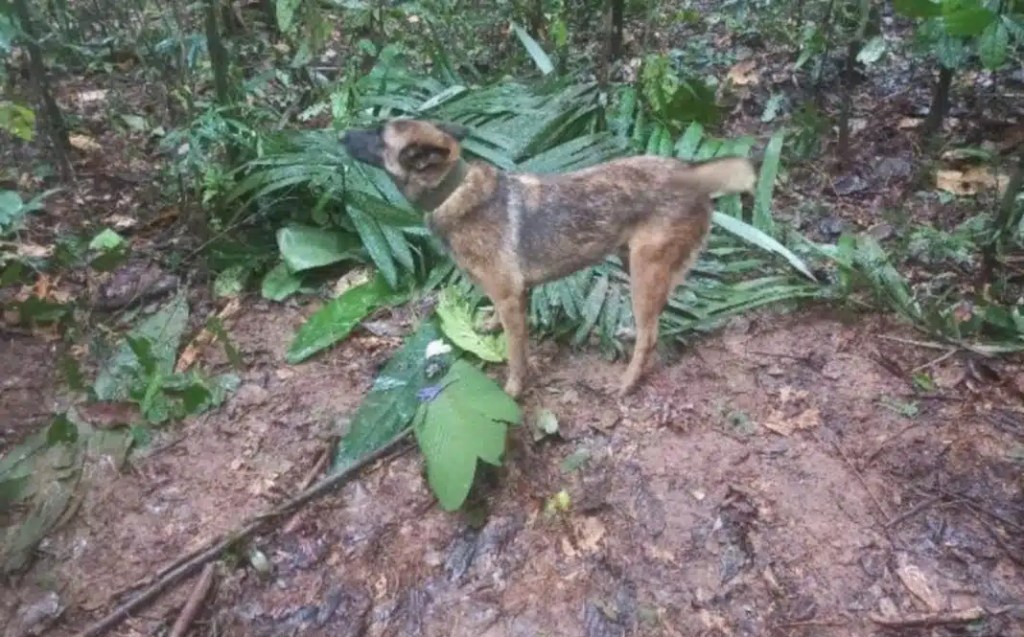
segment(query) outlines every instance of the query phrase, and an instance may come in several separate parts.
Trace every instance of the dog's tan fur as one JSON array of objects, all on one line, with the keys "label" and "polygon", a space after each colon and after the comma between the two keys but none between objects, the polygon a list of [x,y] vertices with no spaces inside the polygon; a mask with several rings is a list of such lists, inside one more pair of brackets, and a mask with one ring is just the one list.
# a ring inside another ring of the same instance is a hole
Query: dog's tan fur
[{"label": "dog's tan fur", "polygon": [[752,191],[756,178],[754,166],[745,158],[725,158],[694,164],[664,157],[642,156],[620,159],[566,174],[546,175],[503,172],[489,164],[462,160],[460,142],[468,132],[459,126],[404,119],[392,120],[374,129],[348,132],[342,141],[353,158],[384,168],[409,201],[425,209],[427,226],[449,249],[457,265],[478,284],[493,303],[508,340],[509,371],[505,390],[516,398],[523,392],[528,370],[528,291],[535,285],[561,278],[617,252],[629,274],[637,335],[633,355],[620,383],[620,395],[633,391],[646,369],[657,340],[659,316],[673,287],[680,283],[696,260],[711,227],[712,195]]}]

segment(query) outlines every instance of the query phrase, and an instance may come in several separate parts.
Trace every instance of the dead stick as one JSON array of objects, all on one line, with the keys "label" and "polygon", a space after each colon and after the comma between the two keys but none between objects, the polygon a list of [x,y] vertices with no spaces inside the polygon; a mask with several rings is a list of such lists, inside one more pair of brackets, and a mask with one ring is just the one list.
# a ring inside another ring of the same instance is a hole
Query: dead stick
[{"label": "dead stick", "polygon": [[189,598],[167,637],[183,637],[197,615],[212,586],[215,567],[213,563],[208,563],[204,567],[199,580],[196,584]]},{"label": "dead stick", "polygon": [[881,626],[892,628],[928,627],[972,622],[984,618],[988,613],[979,606],[949,613],[925,614],[915,614],[902,617],[887,617],[874,614],[870,615],[871,621]]},{"label": "dead stick", "polygon": [[391,454],[410,433],[411,429],[406,429],[377,450],[367,455],[346,469],[325,477],[319,482],[288,501],[244,523],[237,529],[205,549],[201,549],[190,558],[177,561],[178,565],[168,571],[161,577],[96,623],[79,633],[77,637],[98,637],[117,625],[135,611],[150,602],[174,584],[215,559],[234,544],[253,535],[270,521],[287,513],[322,495],[350,479],[365,467]]}]

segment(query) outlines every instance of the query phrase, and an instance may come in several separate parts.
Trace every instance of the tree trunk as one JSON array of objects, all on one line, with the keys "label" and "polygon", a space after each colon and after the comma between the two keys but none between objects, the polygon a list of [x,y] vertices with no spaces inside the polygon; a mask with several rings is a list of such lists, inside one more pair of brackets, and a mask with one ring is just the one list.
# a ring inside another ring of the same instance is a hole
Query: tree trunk
[{"label": "tree trunk", "polygon": [[616,61],[622,56],[623,36],[624,8],[624,0],[610,0],[610,32],[608,37],[609,45],[609,55],[611,61]]},{"label": "tree trunk", "polygon": [[37,35],[26,0],[14,0],[14,9],[24,35],[25,46],[28,52],[30,81],[37,98],[40,110],[43,116],[40,120],[44,131],[50,143],[53,160],[63,181],[69,181],[74,178],[70,158],[70,145],[65,121],[51,89],[43,58],[43,54],[38,44]]},{"label": "tree trunk", "polygon": [[953,70],[941,65],[939,77],[928,114],[921,128],[921,135],[929,138],[940,130],[949,108],[949,96],[951,84],[953,77]]},{"label": "tree trunk", "polygon": [[221,106],[228,106],[231,102],[228,56],[223,41],[219,21],[219,0],[207,0],[205,27],[208,51],[214,78],[214,85],[217,104]]}]

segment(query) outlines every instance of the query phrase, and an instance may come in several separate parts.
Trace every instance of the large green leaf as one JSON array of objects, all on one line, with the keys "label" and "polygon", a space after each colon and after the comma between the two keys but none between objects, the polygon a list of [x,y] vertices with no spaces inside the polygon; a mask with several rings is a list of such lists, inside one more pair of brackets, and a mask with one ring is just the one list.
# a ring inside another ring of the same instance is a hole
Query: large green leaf
[{"label": "large green leaf", "polygon": [[[145,319],[127,333],[126,338],[120,342],[114,353],[101,367],[93,386],[96,397],[100,400],[127,400],[134,379],[147,367],[152,368],[152,374],[170,375],[173,371],[177,353],[183,333],[187,325],[189,313],[188,303],[184,295],[178,295],[152,315]],[[145,360],[141,360],[137,354],[139,347],[145,347]]]},{"label": "large green leaf", "polygon": [[297,291],[301,285],[301,278],[292,273],[285,262],[280,262],[265,274],[261,286],[261,293],[264,298],[275,301],[281,301]]},{"label": "large green leaf", "polygon": [[310,317],[298,330],[286,354],[286,360],[292,364],[298,363],[343,339],[369,314],[377,308],[399,302],[406,298],[406,294],[395,292],[381,276],[377,276],[368,282],[351,288],[327,303]]},{"label": "large green leaf", "polygon": [[333,264],[347,260],[358,260],[361,246],[358,237],[348,233],[309,226],[293,225],[278,229],[277,242],[282,258],[291,272],[295,273],[314,268]]},{"label": "large green leaf", "polygon": [[554,65],[550,58],[536,40],[532,37],[521,27],[517,24],[511,25],[517,36],[543,75],[547,75],[554,70]]},{"label": "large green leaf", "polygon": [[418,393],[428,382],[425,371],[427,363],[426,354],[427,345],[441,337],[435,324],[430,321],[424,321],[387,363],[370,390],[351,419],[348,430],[340,442],[334,460],[334,471],[344,470],[365,455],[378,449],[411,424],[420,402]]},{"label": "large green leaf", "polygon": [[[990,10],[977,3],[965,2],[957,2],[958,8],[947,12],[936,18],[946,33],[956,37],[974,37],[982,33],[991,24],[997,20],[997,15]],[[971,4],[975,6],[962,6]]]},{"label": "large green leaf", "polygon": [[507,423],[518,424],[521,416],[517,404],[495,383],[481,371],[463,360],[456,360],[439,384],[439,395],[423,403],[417,415],[414,433],[426,460],[428,481],[443,508],[449,512],[458,509],[466,499],[472,485],[478,459],[493,465],[499,465],[504,453]]},{"label": "large green leaf", "polygon": [[942,12],[942,3],[931,0],[894,0],[893,4],[896,12],[908,17],[915,18],[925,18],[939,16]]},{"label": "large green leaf", "polygon": [[713,215],[713,222],[741,239],[756,246],[784,257],[793,267],[813,281],[817,281],[809,267],[794,253],[772,237],[739,219],[715,211]]},{"label": "large green leaf", "polygon": [[443,332],[456,346],[475,355],[480,359],[491,362],[503,362],[506,357],[506,339],[503,333],[489,335],[476,332],[473,325],[472,305],[461,301],[455,288],[449,287],[441,291],[436,310]]},{"label": "large green leaf", "polygon": [[984,66],[989,69],[998,69],[1005,61],[1009,52],[1010,35],[1004,23],[1000,21],[989,24],[981,35],[978,41],[978,54]]},{"label": "large green leaf", "polygon": [[757,228],[771,234],[774,226],[771,213],[773,192],[780,164],[784,138],[784,131],[780,131],[772,136],[766,148],[764,159],[761,165],[754,202],[753,225]]}]

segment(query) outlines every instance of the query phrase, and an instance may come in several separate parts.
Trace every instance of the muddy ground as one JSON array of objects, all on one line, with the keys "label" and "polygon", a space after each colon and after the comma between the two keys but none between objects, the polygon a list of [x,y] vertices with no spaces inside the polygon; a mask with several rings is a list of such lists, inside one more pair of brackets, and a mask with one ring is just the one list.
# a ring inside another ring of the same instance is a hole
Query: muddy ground
[{"label": "muddy ground", "polygon": [[[949,356],[932,370],[942,387],[934,399],[918,399],[894,371],[909,370],[941,355],[883,338],[901,333],[878,319],[851,320],[814,311],[737,323],[658,368],[637,395],[619,402],[605,394],[623,365],[545,343],[537,348],[541,384],[523,401],[528,420],[544,407],[558,415],[562,438],[535,443],[528,428],[515,429],[505,471],[482,486],[489,511],[481,529],[470,516],[441,512],[423,480],[421,459],[415,449],[373,467],[354,482],[315,502],[253,543],[274,567],[264,576],[243,561],[219,563],[214,591],[192,635],[448,635],[455,636],[772,635],[1024,635],[1024,501],[1021,466],[1012,456],[1024,440],[1024,411],[1007,401],[973,360]],[[55,591],[66,610],[48,635],[71,635],[110,608],[111,599],[181,555],[299,489],[329,435],[339,432],[400,338],[361,333],[313,362],[293,367],[283,363],[286,344],[309,309],[253,301],[229,328],[247,363],[243,385],[226,407],[177,426],[132,460],[125,472],[96,472],[78,518],[49,540],[31,573],[1,594],[4,625],[12,628],[46,591]],[[195,580],[190,580],[110,634],[158,635],[172,623]],[[935,618],[978,607],[987,611],[983,621],[890,630],[871,618],[905,621],[925,612]],[[571,495],[571,511],[550,517],[544,501],[564,488]],[[408,329],[408,318],[400,312],[377,323],[377,333]],[[995,371],[1011,384],[1017,371],[1005,364]],[[573,472],[563,462],[573,454],[587,460]]]}]

